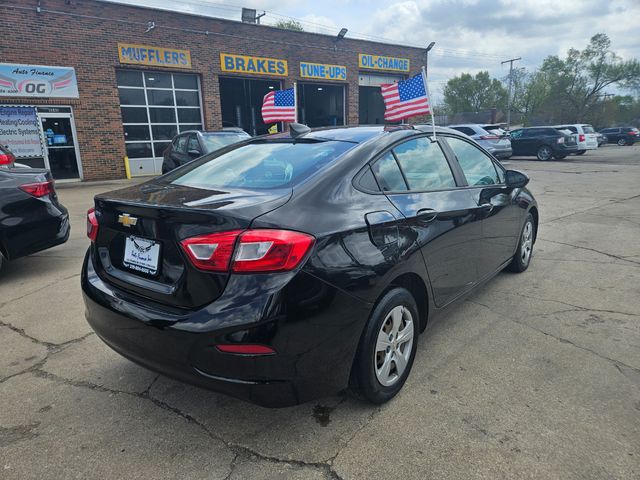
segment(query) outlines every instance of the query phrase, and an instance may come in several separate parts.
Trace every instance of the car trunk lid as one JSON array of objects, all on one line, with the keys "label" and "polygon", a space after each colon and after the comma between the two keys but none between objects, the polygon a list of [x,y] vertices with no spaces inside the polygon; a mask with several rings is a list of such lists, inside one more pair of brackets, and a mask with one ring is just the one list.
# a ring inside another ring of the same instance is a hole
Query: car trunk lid
[{"label": "car trunk lid", "polygon": [[212,190],[164,183],[160,180],[97,196],[95,204],[99,228],[93,251],[97,272],[103,279],[144,299],[178,309],[195,309],[213,301],[221,295],[228,279],[227,272],[205,272],[194,267],[180,247],[180,240],[208,233],[247,229],[254,218],[287,203],[292,189],[250,190]]}]

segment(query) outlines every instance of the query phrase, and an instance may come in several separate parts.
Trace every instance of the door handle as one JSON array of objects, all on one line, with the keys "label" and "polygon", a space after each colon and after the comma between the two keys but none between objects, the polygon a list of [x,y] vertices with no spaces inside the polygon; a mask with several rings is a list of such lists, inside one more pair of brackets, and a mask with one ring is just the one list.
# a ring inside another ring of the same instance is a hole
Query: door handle
[{"label": "door handle", "polygon": [[437,217],[438,216],[438,212],[432,209],[428,208],[422,208],[417,211],[416,216],[420,222],[428,223],[434,221]]}]

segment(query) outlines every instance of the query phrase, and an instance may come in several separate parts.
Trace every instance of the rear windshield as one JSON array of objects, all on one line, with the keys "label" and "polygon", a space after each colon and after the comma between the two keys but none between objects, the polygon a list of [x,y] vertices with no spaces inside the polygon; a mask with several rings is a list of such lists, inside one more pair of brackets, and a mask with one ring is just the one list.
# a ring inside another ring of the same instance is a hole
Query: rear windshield
[{"label": "rear windshield", "polygon": [[338,141],[306,142],[279,142],[267,141],[247,144],[218,156],[211,158],[205,157],[190,164],[167,177],[171,184],[181,185],[204,189],[219,188],[274,189],[293,185],[303,180],[322,168],[356,145],[355,143]]},{"label": "rear windshield", "polygon": [[208,133],[203,133],[202,137],[206,147],[207,152],[212,152],[216,150],[226,146],[249,138],[249,136],[244,134],[238,133],[226,133],[222,134]]},{"label": "rear windshield", "polygon": [[595,133],[594,128],[590,125],[583,125],[584,134],[585,133]]}]

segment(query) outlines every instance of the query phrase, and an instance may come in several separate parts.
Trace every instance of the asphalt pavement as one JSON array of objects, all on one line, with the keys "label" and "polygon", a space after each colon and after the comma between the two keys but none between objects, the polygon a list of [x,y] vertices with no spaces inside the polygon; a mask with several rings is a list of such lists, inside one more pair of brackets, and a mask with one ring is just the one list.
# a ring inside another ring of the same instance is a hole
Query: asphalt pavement
[{"label": "asphalt pavement", "polygon": [[508,164],[531,175],[530,187],[540,202],[541,226],[530,269],[521,275],[504,273],[449,311],[420,338],[415,365],[403,391],[387,405],[374,406],[340,395],[291,408],[270,410],[167,379],[141,368],[112,352],[92,332],[85,321],[78,279],[82,260],[88,241],[85,236],[85,213],[95,194],[127,183],[65,185],[58,194],[71,213],[72,235],[67,244],[11,263],[0,276],[0,478],[5,479],[299,479],[527,479],[640,479],[640,147],[607,147],[562,161],[540,162],[513,158]]}]

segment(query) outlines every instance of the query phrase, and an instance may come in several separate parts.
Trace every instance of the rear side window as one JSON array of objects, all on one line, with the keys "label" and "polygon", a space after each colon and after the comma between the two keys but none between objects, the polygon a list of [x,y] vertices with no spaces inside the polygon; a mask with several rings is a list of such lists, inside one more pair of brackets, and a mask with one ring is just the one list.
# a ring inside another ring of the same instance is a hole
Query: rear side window
[{"label": "rear side window", "polygon": [[485,153],[472,144],[458,138],[448,137],[447,141],[455,154],[466,178],[469,185],[474,186],[500,184],[502,182],[494,163]]},{"label": "rear side window", "polygon": [[371,166],[372,170],[379,184],[383,191],[406,191],[407,187],[402,174],[393,154],[391,152],[387,152]]},{"label": "rear side window", "polygon": [[187,135],[182,135],[178,137],[177,137],[175,141],[174,142],[174,151],[178,152],[179,153],[186,153],[187,151]]},{"label": "rear side window", "polygon": [[249,136],[244,134],[236,133],[211,134],[204,133],[202,136],[204,142],[207,150],[211,152],[215,150],[219,149],[231,144],[236,143],[249,138]]},{"label": "rear side window", "polygon": [[244,145],[217,156],[209,155],[188,165],[185,169],[181,169],[173,175],[166,177],[171,184],[182,185],[205,189],[220,188],[229,188],[272,189],[292,186],[320,170],[357,144],[348,142],[332,141],[314,142],[264,141]]},{"label": "rear side window", "polygon": [[472,128],[468,127],[451,127],[451,128],[467,135],[472,136],[476,134],[476,133]]},{"label": "rear side window", "polygon": [[594,128],[590,125],[583,125],[583,129],[584,133],[595,133],[595,132]]},{"label": "rear side window", "polygon": [[191,134],[188,139],[187,150],[190,151],[199,151],[201,150],[199,144],[196,134]]},{"label": "rear side window", "polygon": [[511,138],[516,139],[521,138],[523,135],[523,130],[522,129],[518,130],[515,130],[510,133]]},{"label": "rear side window", "polygon": [[394,148],[393,150],[408,184],[409,189],[415,191],[441,190],[456,187],[455,181],[447,160],[438,144],[432,142],[428,139],[423,137],[410,140]]}]

